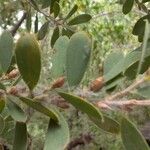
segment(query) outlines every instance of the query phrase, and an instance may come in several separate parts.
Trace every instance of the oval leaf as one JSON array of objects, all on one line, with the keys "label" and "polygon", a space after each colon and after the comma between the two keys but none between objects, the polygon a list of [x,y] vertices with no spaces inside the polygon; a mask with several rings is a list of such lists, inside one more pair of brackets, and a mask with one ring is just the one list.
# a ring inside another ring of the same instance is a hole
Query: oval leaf
[{"label": "oval leaf", "polygon": [[34,35],[30,34],[26,34],[20,38],[17,43],[16,46],[15,52],[16,56],[17,63],[18,67],[23,79],[28,86],[30,90],[34,90],[33,89],[36,85],[39,79],[41,68],[41,61],[40,48],[38,43]]},{"label": "oval leaf", "polygon": [[121,124],[121,136],[124,146],[126,150],[149,150],[149,147],[144,138],[140,132],[135,126],[132,122],[125,118],[123,118]]},{"label": "oval leaf", "polygon": [[[50,119],[48,129],[46,136],[45,147],[44,145],[44,150],[60,150],[65,149],[65,148],[67,145],[69,141],[69,130],[68,125],[63,116],[59,113],[59,124],[58,124],[52,119]],[[57,113],[58,115],[58,112]]]},{"label": "oval leaf", "polygon": [[125,3],[123,5],[123,10],[122,10],[124,14],[128,14],[132,9],[134,2],[134,0],[125,0]]},{"label": "oval leaf", "polygon": [[45,22],[40,29],[37,34],[37,38],[38,40],[42,40],[46,35],[48,31],[49,25],[49,21],[47,22]]},{"label": "oval leaf", "polygon": [[13,53],[13,38],[10,32],[6,31],[4,31],[0,37],[0,64],[2,71],[6,73],[11,63],[11,61]]},{"label": "oval leaf", "polygon": [[60,6],[58,2],[56,1],[54,4],[53,8],[54,12],[54,17],[56,18],[59,14],[60,10]]},{"label": "oval leaf", "polygon": [[67,23],[69,24],[67,25],[75,25],[85,23],[91,20],[93,18],[88,14],[82,14],[78,16],[73,19]]},{"label": "oval leaf", "polygon": [[51,39],[51,47],[53,48],[54,45],[56,41],[59,37],[59,27],[56,27],[53,32]]},{"label": "oval leaf", "polygon": [[68,19],[77,11],[78,7],[79,6],[75,5],[74,6],[70,11],[65,18],[66,21]]},{"label": "oval leaf", "polygon": [[40,103],[36,101],[34,101],[31,99],[23,97],[19,97],[20,100],[30,107],[31,107],[39,112],[40,112],[51,118],[56,121],[58,121],[58,116],[55,112],[48,108],[44,106]]},{"label": "oval leaf", "polygon": [[59,37],[54,46],[55,51],[56,51],[54,55],[52,57],[52,70],[51,68],[52,76],[55,78],[57,78],[64,75],[66,64],[65,66],[66,62],[66,53],[69,41],[69,38],[65,36],[60,36],[62,37]]},{"label": "oval leaf", "polygon": [[70,86],[74,86],[79,84],[81,81],[83,77],[87,67],[87,65],[89,61],[91,51],[92,47],[91,40],[86,33],[82,32],[78,32],[73,35],[70,40],[67,51],[67,60],[66,65],[67,75],[67,79]]},{"label": "oval leaf", "polygon": [[93,105],[85,100],[81,98],[67,93],[61,92],[57,93],[63,98],[70,103],[75,107],[81,111],[87,114],[89,117],[90,118],[95,120],[96,119],[102,121],[102,115],[98,109]]},{"label": "oval leaf", "polygon": [[96,118],[91,118],[91,119],[97,126],[98,127],[104,131],[110,133],[114,134],[118,134],[120,131],[120,126],[118,122],[109,117],[105,115],[103,115],[103,121],[102,121],[98,118],[94,117]]},{"label": "oval leaf", "polygon": [[27,142],[28,144],[27,140],[27,136],[28,138],[27,133],[27,128],[25,123],[20,122],[16,122],[15,129],[15,135],[13,147],[13,150],[27,150]]},{"label": "oval leaf", "polygon": [[26,116],[24,111],[14,102],[13,101],[13,100],[17,100],[19,98],[12,96],[7,96],[7,102],[8,112],[9,114],[15,121],[24,122],[27,120],[27,116]]}]

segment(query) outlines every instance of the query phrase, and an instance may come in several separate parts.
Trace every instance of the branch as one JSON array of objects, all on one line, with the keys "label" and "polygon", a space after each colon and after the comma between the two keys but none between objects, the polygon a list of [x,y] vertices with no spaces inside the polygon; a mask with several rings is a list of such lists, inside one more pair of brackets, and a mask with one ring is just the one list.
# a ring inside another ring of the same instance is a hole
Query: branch
[{"label": "branch", "polygon": [[145,77],[144,77],[140,79],[135,81],[135,82],[125,89],[121,91],[116,93],[113,95],[107,97],[106,96],[104,100],[107,101],[111,101],[115,99],[121,98],[125,96],[129,93],[134,89],[138,87],[140,85],[145,82],[146,78],[145,80]]},{"label": "branch", "polygon": [[112,109],[112,107],[118,107],[118,108],[122,107],[126,108],[125,107],[129,108],[137,106],[150,106],[150,100],[139,100],[131,99],[132,100],[117,101],[119,100],[109,101],[101,101],[97,103],[97,105],[99,108],[108,109]]},{"label": "branch", "polygon": [[16,33],[19,28],[23,22],[26,18],[27,17],[27,13],[25,12],[24,12],[22,17],[21,18],[16,24],[10,31],[13,37],[14,36],[15,36]]}]

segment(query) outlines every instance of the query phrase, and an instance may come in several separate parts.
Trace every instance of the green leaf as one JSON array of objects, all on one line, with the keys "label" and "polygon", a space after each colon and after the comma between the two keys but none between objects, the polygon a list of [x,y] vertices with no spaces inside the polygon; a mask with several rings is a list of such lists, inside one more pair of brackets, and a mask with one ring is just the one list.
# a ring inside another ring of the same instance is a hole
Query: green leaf
[{"label": "green leaf", "polygon": [[75,32],[74,31],[67,28],[63,28],[62,31],[62,35],[67,35],[65,36],[71,37]]},{"label": "green leaf", "polygon": [[150,85],[146,85],[144,86],[143,86],[137,89],[137,94],[147,99],[150,99]]},{"label": "green leaf", "polygon": [[0,64],[2,71],[6,73],[11,63],[11,61],[13,53],[13,38],[10,32],[6,31],[4,31],[0,37]]},{"label": "green leaf", "polygon": [[50,6],[51,4],[51,0],[43,0],[41,1],[42,3],[42,9],[44,9]]},{"label": "green leaf", "polygon": [[70,86],[74,86],[78,85],[81,81],[83,77],[87,67],[89,60],[92,47],[92,43],[91,40],[87,34],[83,32],[76,32],[71,38],[68,46],[67,53],[67,60],[66,65],[67,75],[67,79]]},{"label": "green leaf", "polygon": [[126,0],[124,4],[123,5],[123,10],[122,10],[124,14],[128,14],[132,9],[134,2],[134,0]]},{"label": "green leaf", "polygon": [[27,140],[27,136],[28,138],[27,134],[27,130],[26,123],[18,122],[16,122],[15,129],[15,135],[13,147],[13,150],[27,150],[27,142],[28,144]]},{"label": "green leaf", "polygon": [[126,150],[149,150],[149,147],[144,138],[140,132],[135,126],[132,122],[125,118],[123,118],[121,124],[121,136],[124,146]]},{"label": "green leaf", "polygon": [[5,121],[1,115],[0,116],[0,135],[2,133],[5,127]]},{"label": "green leaf", "polygon": [[68,22],[68,25],[75,25],[85,23],[91,20],[93,18],[88,14],[82,14],[74,18]]},{"label": "green leaf", "polygon": [[52,75],[55,79],[56,78],[64,75],[66,64],[66,53],[69,41],[69,38],[65,36],[60,36],[62,37],[59,37],[54,46],[55,52],[55,53],[52,57],[52,70],[51,68]]},{"label": "green leaf", "polygon": [[123,69],[124,59],[124,54],[121,52],[114,52],[110,54],[109,54],[105,61],[104,62],[104,76],[105,82],[108,82],[117,76],[122,73]]},{"label": "green leaf", "polygon": [[46,115],[47,116],[51,118],[57,122],[58,120],[58,116],[53,110],[42,105],[40,102],[34,101],[31,99],[23,97],[19,97],[20,100],[30,107],[31,107],[41,113]]},{"label": "green leaf", "polygon": [[150,0],[142,0],[142,3],[145,3],[150,1]]},{"label": "green leaf", "polygon": [[38,40],[42,40],[46,35],[48,31],[49,27],[49,21],[48,21],[44,23],[40,29],[37,34],[37,38]]},{"label": "green leaf", "polygon": [[20,38],[17,42],[15,51],[17,63],[19,70],[23,79],[28,86],[30,90],[34,90],[33,89],[37,84],[40,76],[41,66],[41,59],[40,48],[38,43],[34,35],[30,34],[25,34],[25,35],[20,37]]},{"label": "green leaf", "polygon": [[6,88],[0,81],[0,89],[5,90],[6,90]]},{"label": "green leaf", "polygon": [[38,17],[38,13],[36,13],[34,25],[34,32],[37,33],[38,31],[39,20]]},{"label": "green leaf", "polygon": [[60,6],[58,2],[56,1],[54,4],[53,8],[54,12],[54,17],[56,18],[59,14],[60,10]]},{"label": "green leaf", "polygon": [[110,133],[115,134],[119,134],[120,130],[120,126],[118,122],[109,117],[105,115],[103,115],[103,120],[99,120],[101,119],[94,117],[96,118],[91,118],[91,119],[97,126],[98,127],[104,131]]},{"label": "green leaf", "polygon": [[65,148],[69,142],[69,130],[68,125],[63,116],[59,113],[57,111],[57,114],[59,114],[59,124],[58,124],[52,119],[50,119],[48,129],[46,136],[45,144],[44,149],[45,150],[60,150],[65,149]]},{"label": "green leaf", "polygon": [[14,100],[18,100],[18,98],[10,95],[8,96],[7,97],[7,103],[6,103],[8,108],[8,112],[11,117],[16,121],[21,122],[26,122],[27,118],[27,116],[26,116],[24,111],[20,108],[20,106],[15,103]]},{"label": "green leaf", "polygon": [[31,30],[32,22],[32,18],[31,11],[30,9],[27,14],[26,21],[26,27],[29,33]]},{"label": "green leaf", "polygon": [[66,21],[68,19],[77,11],[78,7],[79,6],[75,5],[74,6],[70,11],[65,18]]},{"label": "green leaf", "polygon": [[91,120],[98,120],[102,121],[102,115],[98,109],[99,108],[97,108],[86,100],[76,96],[66,93],[62,92],[58,92],[58,94],[68,102],[70,103],[75,107],[81,111],[87,114]]},{"label": "green leaf", "polygon": [[54,45],[56,41],[59,37],[59,27],[56,27],[53,32],[51,39],[51,47],[53,48]]},{"label": "green leaf", "polygon": [[1,114],[4,109],[5,107],[5,98],[4,97],[0,97],[0,112]]}]

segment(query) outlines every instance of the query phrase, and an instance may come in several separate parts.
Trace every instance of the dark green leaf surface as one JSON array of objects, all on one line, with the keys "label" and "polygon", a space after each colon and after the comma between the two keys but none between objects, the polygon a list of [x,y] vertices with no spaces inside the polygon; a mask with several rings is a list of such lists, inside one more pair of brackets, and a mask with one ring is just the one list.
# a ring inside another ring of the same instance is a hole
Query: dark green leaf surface
[{"label": "dark green leaf surface", "polygon": [[2,112],[5,107],[5,100],[2,96],[0,99],[0,113],[2,113]]},{"label": "dark green leaf surface", "polygon": [[123,10],[122,10],[124,14],[128,14],[132,9],[134,2],[134,0],[125,0],[125,3],[123,5]]},{"label": "dark green leaf surface", "polygon": [[20,122],[16,122],[15,129],[15,138],[14,139],[13,150],[27,150],[27,142],[28,144],[27,139],[27,128],[25,123]]},{"label": "dark green leaf surface", "polygon": [[65,149],[65,148],[67,145],[69,141],[69,130],[68,125],[63,116],[59,113],[57,111],[57,114],[59,114],[59,124],[57,124],[54,120],[50,119],[48,129],[46,136],[45,147],[44,145],[44,150],[60,150]]},{"label": "dark green leaf surface", "polygon": [[88,14],[82,14],[74,18],[68,22],[68,25],[75,25],[85,23],[91,20],[93,18]]},{"label": "dark green leaf surface", "polygon": [[59,37],[59,27],[56,27],[53,32],[51,39],[51,47],[53,48],[54,45],[56,41]]},{"label": "dark green leaf surface", "polygon": [[78,85],[81,81],[87,68],[87,67],[89,60],[92,47],[91,39],[89,37],[86,33],[82,32],[76,32],[71,38],[68,46],[67,53],[67,60],[66,65],[67,75],[67,79],[70,86],[74,86]]},{"label": "dark green leaf surface", "polygon": [[3,72],[6,73],[11,63],[11,61],[13,53],[13,38],[10,32],[6,31],[4,31],[0,37],[0,65]]},{"label": "dark green leaf surface", "polygon": [[68,19],[77,11],[78,7],[79,6],[75,5],[74,6],[70,11],[65,18],[66,21]]},{"label": "dark green leaf surface", "polygon": [[33,89],[37,84],[40,76],[41,66],[41,59],[40,48],[38,43],[34,35],[30,34],[26,34],[20,38],[17,42],[15,51],[17,63],[19,70],[23,79],[28,86],[30,90],[34,90]]},{"label": "dark green leaf surface", "polygon": [[49,21],[48,21],[44,23],[40,29],[37,34],[37,38],[38,40],[42,40],[46,35],[48,31],[49,25]]},{"label": "dark green leaf surface", "polygon": [[60,6],[58,2],[56,1],[54,4],[53,8],[54,10],[54,17],[56,18],[59,14],[60,10]]},{"label": "dark green leaf surface", "polygon": [[51,118],[57,122],[58,120],[58,115],[51,109],[44,106],[40,103],[31,99],[23,97],[19,97],[22,102],[23,102],[30,107],[31,107],[39,112],[41,112],[41,113],[46,115],[47,116]]},{"label": "dark green leaf surface", "polygon": [[122,141],[126,150],[150,150],[150,149],[144,138],[140,132],[135,126],[132,122],[125,118],[123,118],[121,124],[121,135]]}]

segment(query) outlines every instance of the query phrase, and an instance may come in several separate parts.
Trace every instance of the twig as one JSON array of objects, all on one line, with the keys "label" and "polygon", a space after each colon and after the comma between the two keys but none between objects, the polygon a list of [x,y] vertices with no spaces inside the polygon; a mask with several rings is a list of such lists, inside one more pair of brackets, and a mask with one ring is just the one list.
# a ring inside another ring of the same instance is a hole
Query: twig
[{"label": "twig", "polygon": [[106,96],[104,100],[107,101],[111,101],[115,99],[117,99],[123,97],[129,93],[134,89],[138,87],[140,85],[145,82],[145,77],[144,77],[140,79],[135,81],[135,82],[128,87],[122,91],[118,92],[113,95],[107,97]]},{"label": "twig", "polygon": [[23,22],[26,18],[27,17],[27,13],[25,12],[24,12],[22,17],[21,18],[16,24],[10,31],[13,37],[14,36],[15,36],[16,33],[19,28]]},{"label": "twig", "polygon": [[132,100],[117,101],[119,100],[109,101],[99,101],[97,104],[97,105],[99,108],[108,109],[112,109],[112,107],[130,107],[128,108],[135,106],[150,106],[150,100],[139,100],[131,99]]}]

